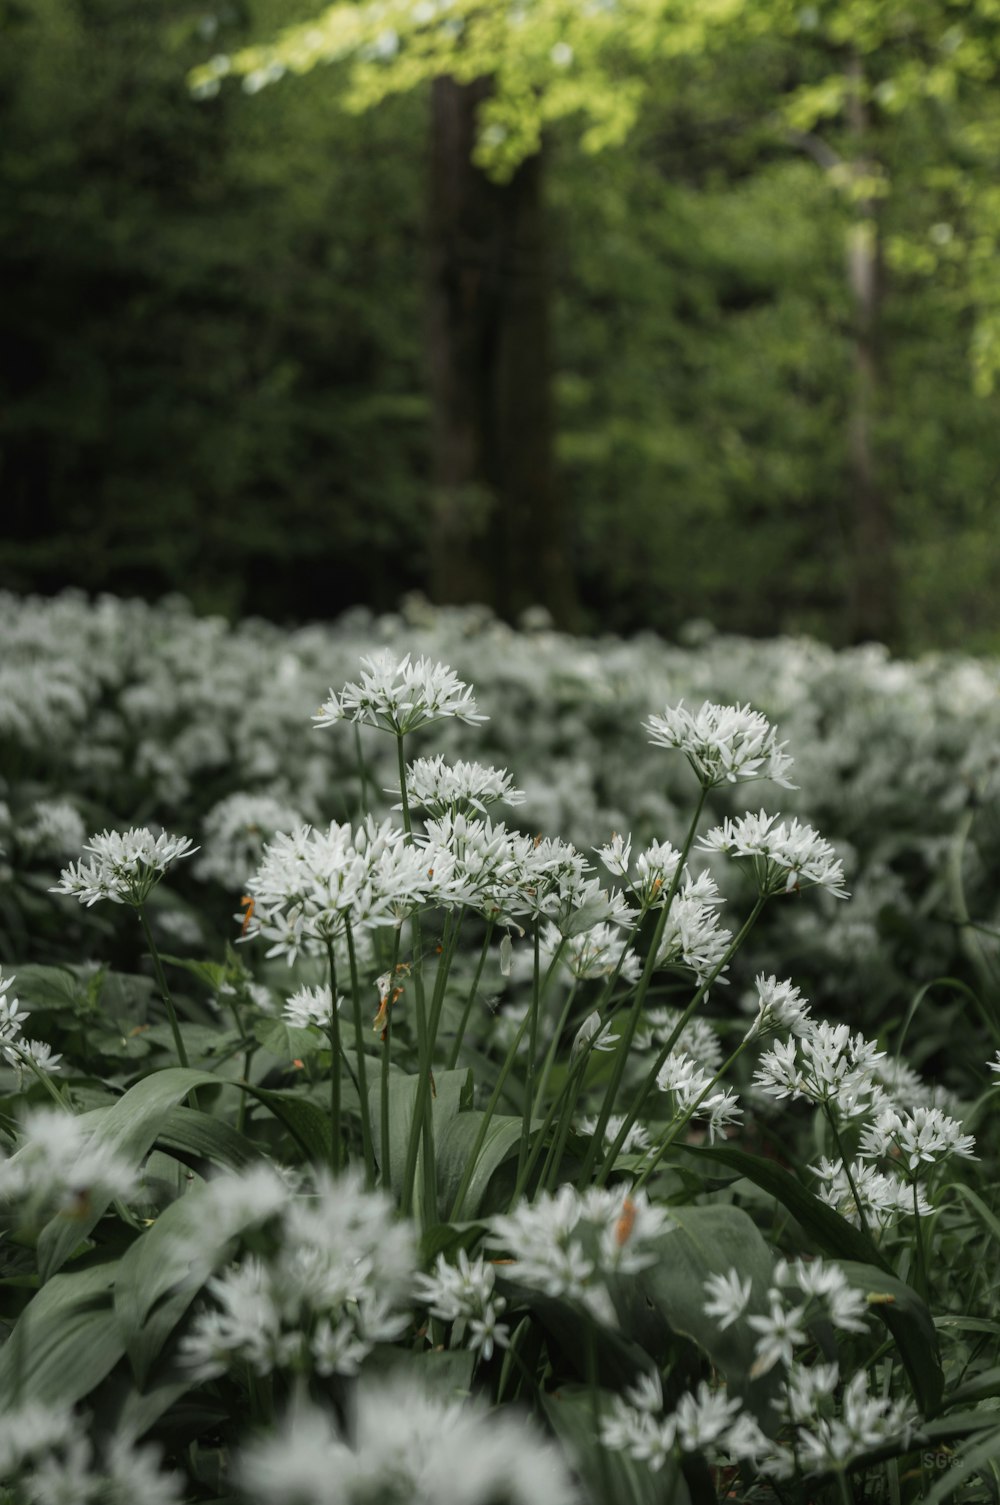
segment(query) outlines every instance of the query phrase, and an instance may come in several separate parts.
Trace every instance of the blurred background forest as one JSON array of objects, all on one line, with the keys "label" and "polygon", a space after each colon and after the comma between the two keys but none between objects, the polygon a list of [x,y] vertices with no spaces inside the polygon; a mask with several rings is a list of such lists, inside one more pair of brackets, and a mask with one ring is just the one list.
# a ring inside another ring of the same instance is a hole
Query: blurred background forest
[{"label": "blurred background forest", "polygon": [[325,26],[283,31],[311,18],[306,0],[0,0],[0,587],[188,595],[199,609],[293,620],[332,616],[356,602],[384,610],[415,589],[441,600],[480,599],[512,617],[537,600],[571,628],[672,633],[696,618],[751,635],[806,630],[838,643],[877,636],[897,648],[1000,649],[1000,409],[994,387],[1000,356],[999,0],[563,0],[412,0],[334,9]]}]

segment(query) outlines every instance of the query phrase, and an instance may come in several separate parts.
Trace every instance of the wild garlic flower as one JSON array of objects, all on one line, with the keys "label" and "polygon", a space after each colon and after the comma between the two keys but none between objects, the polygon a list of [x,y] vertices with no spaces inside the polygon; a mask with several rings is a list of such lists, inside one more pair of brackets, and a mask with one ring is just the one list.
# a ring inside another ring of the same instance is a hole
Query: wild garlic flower
[{"label": "wild garlic flower", "polygon": [[818,1191],[819,1197],[857,1228],[865,1223],[884,1232],[902,1216],[927,1215],[933,1210],[922,1190],[918,1190],[915,1209],[913,1188],[896,1175],[880,1171],[868,1161],[859,1158],[853,1161],[849,1178],[844,1162],[823,1157],[812,1169],[821,1182]]},{"label": "wild garlic flower", "polygon": [[757,815],[750,813],[736,819],[726,818],[722,824],[698,839],[697,846],[705,852],[719,852],[741,859],[749,859],[758,891],[763,896],[777,895],[805,887],[819,886],[837,898],[847,898],[842,861],[837,857],[831,844],[820,837],[811,826],[803,825],[797,818],[776,825],[778,815],[769,816],[762,809]]},{"label": "wild garlic flower", "polygon": [[777,743],[775,730],[763,715],[746,706],[723,706],[706,701],[695,714],[685,709],[682,701],[675,708],[668,707],[661,716],[653,715],[644,725],[654,746],[679,749],[684,753],[703,787],[709,789],[724,783],[766,778],[787,788],[794,788],[786,776],[794,760],[784,752],[785,743]]},{"label": "wild garlic flower", "polygon": [[594,980],[611,977],[617,969],[622,983],[634,984],[641,974],[642,964],[635,951],[622,942],[621,931],[601,921],[590,929],[578,935],[565,939],[554,925],[549,924],[542,933],[540,944],[541,953],[547,958],[553,956],[559,949],[559,965],[579,981]]},{"label": "wild garlic flower", "polygon": [[8,996],[15,981],[14,975],[4,977],[0,971],[0,1055],[12,1065],[18,1066],[24,1043],[19,1041],[24,1022],[29,1016],[30,1011],[24,1008],[16,996]]},{"label": "wild garlic flower", "polygon": [[884,1054],[860,1033],[852,1035],[848,1024],[836,1025],[824,1021],[812,1024],[800,1037],[777,1043],[763,1054],[753,1082],[769,1095],[778,1098],[804,1099],[834,1109],[843,1120],[859,1117],[881,1108],[885,1094],[873,1075],[873,1070]]},{"label": "wild garlic flower", "polygon": [[688,1452],[699,1451],[722,1439],[742,1406],[738,1398],[728,1396],[724,1388],[712,1389],[705,1380],[701,1380],[696,1394],[687,1391],[681,1398],[676,1409],[677,1437],[681,1450]]},{"label": "wild garlic flower", "polygon": [[86,829],[79,811],[66,800],[38,800],[33,804],[26,820],[16,831],[17,844],[20,851],[36,859],[60,859],[79,851],[86,837]]},{"label": "wild garlic flower", "polygon": [[[641,1153],[649,1148],[650,1141],[647,1129],[640,1123],[636,1122],[631,1126],[621,1147],[620,1153],[625,1155]],[[624,1115],[610,1114],[604,1130],[603,1147],[606,1152],[613,1147],[625,1122]],[[581,1133],[592,1137],[597,1129],[598,1119],[596,1115],[583,1116],[579,1121],[578,1128]]]},{"label": "wild garlic flower", "polygon": [[[723,1058],[721,1042],[716,1031],[707,1019],[695,1016],[687,1021],[675,1047],[684,1051],[701,1067],[713,1075],[721,1065]],[[670,1039],[677,1024],[680,1010],[671,1007],[657,1006],[646,1010],[634,1041],[637,1052],[645,1052],[654,1046],[662,1046]]]},{"label": "wild garlic flower", "polygon": [[522,1201],[509,1215],[492,1217],[490,1243],[508,1250],[514,1261],[503,1272],[512,1281],[577,1304],[607,1326],[617,1326],[617,1318],[607,1282],[615,1277],[637,1273],[662,1257],[661,1236],[672,1226],[668,1213],[651,1205],[643,1192],[594,1188],[582,1194],[565,1185],[555,1195],[545,1194],[532,1204]]},{"label": "wild garlic flower", "polygon": [[667,1056],[657,1075],[656,1081],[660,1091],[674,1095],[674,1120],[690,1116],[707,1120],[709,1139],[712,1143],[729,1127],[740,1122],[742,1113],[736,1093],[720,1087],[712,1092],[713,1074],[702,1068],[684,1049],[676,1049]]},{"label": "wild garlic flower", "polygon": [[184,1482],[179,1474],[161,1472],[159,1449],[154,1446],[137,1447],[128,1434],[111,1436],[97,1453],[85,1433],[83,1421],[67,1409],[28,1403],[6,1409],[0,1423],[0,1478],[15,1489],[10,1498],[38,1505],[119,1505],[140,1499],[144,1505],[175,1505],[184,1497]]},{"label": "wild garlic flower", "polygon": [[731,1268],[726,1275],[713,1274],[705,1281],[705,1291],[708,1298],[703,1304],[704,1314],[717,1318],[721,1329],[729,1328],[743,1314],[750,1300],[752,1283],[749,1276],[742,1280],[736,1268]]},{"label": "wild garlic flower", "polygon": [[680,853],[668,842],[654,842],[638,854],[633,864],[631,855],[632,837],[623,838],[616,833],[606,846],[594,850],[609,872],[623,879],[642,913],[661,906],[665,901],[675,878],[680,860]]},{"label": "wild garlic flower", "polygon": [[83,850],[93,854],[89,861],[70,864],[61,874],[59,883],[48,891],[75,897],[87,908],[102,899],[137,907],[142,904],[173,862],[192,855],[197,851],[188,838],[171,836],[164,832],[155,837],[146,828],[132,828],[126,832],[108,831],[94,835]]},{"label": "wild garlic flower", "polygon": [[[313,1024],[327,1030],[330,1026],[334,1010],[333,996],[329,987],[320,985],[315,987],[303,987],[288,998],[283,1009],[283,1016],[287,1022],[298,1028],[305,1028]],[[339,994],[336,1001],[336,1009],[339,1014],[345,999]]]},{"label": "wild garlic flower", "polygon": [[796,1448],[800,1463],[807,1470],[842,1470],[858,1456],[907,1434],[918,1422],[916,1410],[910,1401],[873,1396],[868,1393],[868,1378],[865,1369],[860,1369],[846,1385],[842,1399],[840,1417],[814,1419],[811,1426],[801,1426],[797,1433]]},{"label": "wild garlic flower", "polygon": [[261,1505],[438,1505],[555,1505],[583,1505],[558,1448],[508,1408],[489,1410],[479,1402],[456,1398],[443,1389],[415,1379],[408,1369],[403,1377],[362,1378],[352,1399],[350,1429],[307,1401],[300,1401],[279,1427],[244,1446],[236,1464],[236,1479],[246,1498]]},{"label": "wild garlic flower", "polygon": [[489,719],[478,712],[470,689],[458,679],[449,666],[422,658],[411,664],[409,653],[400,660],[389,649],[361,659],[362,669],[359,683],[347,683],[339,696],[332,691],[313,719],[317,728],[329,727],[346,720],[378,727],[400,736],[440,719],[454,717],[473,726]]},{"label": "wild garlic flower", "polygon": [[728,1396],[724,1388],[713,1389],[704,1381],[700,1382],[696,1393],[684,1392],[674,1412],[666,1416],[662,1415],[662,1394],[658,1376],[642,1376],[639,1382],[614,1398],[601,1423],[600,1434],[602,1444],[609,1449],[626,1452],[631,1458],[644,1463],[654,1472],[658,1472],[668,1458],[679,1452],[695,1452],[710,1448],[724,1438],[741,1410],[740,1399]]},{"label": "wild garlic flower", "polygon": [[888,1106],[862,1132],[860,1154],[867,1159],[886,1157],[903,1160],[912,1177],[916,1175],[924,1164],[934,1164],[953,1154],[974,1159],[975,1136],[962,1133],[962,1123],[942,1113],[941,1109],[917,1107],[907,1113]]},{"label": "wild garlic flower", "polygon": [[398,924],[425,900],[432,886],[423,852],[407,844],[405,833],[387,821],[379,825],[370,817],[354,831],[349,824],[332,823],[325,831],[303,826],[290,833],[281,833],[266,847],[261,864],[246,886],[252,906],[244,921],[244,939],[259,936],[271,943],[267,957],[286,955],[290,966],[300,952],[323,955],[328,944],[343,936],[347,923],[358,930]]},{"label": "wild garlic flower", "polygon": [[86,1207],[93,1198],[127,1197],[136,1184],[136,1173],[131,1163],[113,1147],[97,1138],[94,1129],[83,1119],[57,1109],[38,1109],[26,1114],[21,1127],[21,1142],[16,1152],[8,1158],[0,1158],[0,1202],[27,1202],[36,1209],[53,1203],[71,1216],[74,1210]]},{"label": "wild garlic flower", "polygon": [[[754,1378],[766,1374],[779,1362],[788,1370],[793,1366],[795,1350],[809,1341],[807,1322],[814,1316],[823,1316],[838,1330],[854,1333],[866,1331],[867,1302],[862,1294],[851,1286],[837,1265],[820,1260],[809,1262],[800,1259],[792,1263],[781,1259],[776,1266],[768,1293],[769,1310],[767,1314],[754,1314],[747,1318],[748,1325],[759,1334],[755,1346],[755,1360],[751,1373]],[[794,1306],[785,1288],[794,1289],[800,1299]]]},{"label": "wild garlic flower", "polygon": [[431,1316],[456,1324],[452,1337],[474,1351],[480,1351],[487,1362],[492,1357],[495,1347],[508,1347],[510,1328],[498,1320],[506,1306],[505,1298],[495,1292],[495,1267],[480,1257],[472,1262],[464,1248],[458,1252],[457,1264],[451,1264],[439,1253],[433,1274],[421,1274],[416,1277],[415,1294],[418,1301],[427,1308]]},{"label": "wild garlic flower", "polygon": [[[987,1064],[992,1072],[1000,1074],[1000,1049],[996,1053],[996,1060]],[[995,1086],[1000,1086],[1000,1075],[998,1075],[996,1081],[992,1084]]]},{"label": "wild garlic flower", "polygon": [[[406,768],[406,796],[411,811],[421,811],[432,817],[465,813],[475,810],[485,815],[489,806],[500,801],[511,807],[523,805],[526,795],[515,787],[508,771],[462,761],[450,765],[440,754],[430,758],[415,759]],[[400,802],[393,809],[402,810],[401,791],[397,788],[385,791],[400,796]]]},{"label": "wild garlic flower", "polygon": [[279,1370],[355,1375],[376,1344],[397,1340],[408,1324],[415,1258],[412,1229],[396,1219],[388,1197],[364,1190],[359,1177],[351,1172],[336,1180],[316,1172],[310,1189],[279,1201],[268,1221],[270,1250],[245,1256],[209,1282],[206,1289],[213,1302],[197,1312],[181,1345],[185,1361],[206,1378],[245,1362],[260,1376]]},{"label": "wild garlic flower", "polygon": [[757,994],[757,1012],[754,1020],[744,1037],[745,1042],[769,1032],[787,1029],[794,1035],[802,1035],[809,1028],[809,1004],[789,979],[779,983],[775,975],[766,976],[762,973],[755,978]]},{"label": "wild garlic flower", "polygon": [[611,1033],[611,1021],[602,1022],[598,1011],[594,1010],[586,1018],[578,1030],[571,1048],[571,1061],[575,1060],[583,1050],[589,1049],[600,1052],[610,1052],[621,1036]]},{"label": "wild garlic flower", "polygon": [[[704,984],[723,964],[733,938],[731,932],[720,924],[716,910],[723,902],[716,884],[709,873],[701,873],[695,878],[685,877],[668,913],[657,959],[657,966],[680,965],[692,969],[699,984]],[[726,979],[720,974],[715,980],[723,984]]]}]

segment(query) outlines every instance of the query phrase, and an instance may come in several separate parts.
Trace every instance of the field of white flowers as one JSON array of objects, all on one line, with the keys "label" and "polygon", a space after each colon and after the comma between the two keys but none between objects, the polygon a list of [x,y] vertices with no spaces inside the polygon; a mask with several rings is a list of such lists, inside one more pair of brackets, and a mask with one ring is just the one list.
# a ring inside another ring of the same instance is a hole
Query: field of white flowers
[{"label": "field of white flowers", "polygon": [[996,1120],[1000,1098],[1000,664],[952,657],[900,664],[873,647],[838,653],[809,641],[724,638],[695,623],[687,645],[564,638],[538,621],[517,632],[481,612],[409,605],[397,616],[295,630],[193,617],[184,603],[0,599],[0,1501],[28,1505],[223,1505],[686,1505],[686,1501],[992,1501],[1000,1498],[1000,1225]]}]

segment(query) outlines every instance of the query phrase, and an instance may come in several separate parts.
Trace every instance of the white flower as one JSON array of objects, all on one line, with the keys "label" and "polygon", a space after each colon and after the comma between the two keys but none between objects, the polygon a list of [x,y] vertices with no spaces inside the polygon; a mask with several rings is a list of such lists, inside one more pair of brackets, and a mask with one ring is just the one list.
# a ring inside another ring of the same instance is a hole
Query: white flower
[{"label": "white flower", "polygon": [[745,1041],[772,1030],[789,1029],[794,1036],[806,1032],[810,1006],[790,980],[779,982],[775,975],[766,976],[762,973],[755,978],[757,993],[757,1011],[756,1018],[744,1037]]},{"label": "white flower", "polygon": [[16,1153],[7,1160],[0,1159],[0,1200],[30,1198],[39,1202],[57,1200],[68,1214],[86,1207],[93,1198],[126,1197],[134,1187],[136,1174],[132,1166],[117,1150],[96,1138],[95,1131],[80,1118],[57,1109],[37,1109],[27,1114],[22,1124],[22,1141]]},{"label": "white flower", "polygon": [[760,1334],[755,1346],[756,1359],[751,1373],[752,1377],[758,1377],[768,1372],[779,1361],[787,1365],[791,1364],[795,1345],[804,1343],[808,1336],[800,1324],[805,1313],[805,1305],[788,1309],[779,1290],[773,1287],[769,1293],[770,1311],[768,1315],[752,1315],[747,1318],[749,1325]]},{"label": "white flower", "polygon": [[897,1155],[903,1159],[911,1173],[915,1173],[923,1162],[932,1164],[952,1154],[974,1159],[975,1136],[962,1134],[962,1124],[935,1107],[916,1107],[910,1112],[900,1112],[894,1108],[887,1108],[880,1112],[873,1123],[864,1128],[861,1140],[861,1153],[866,1159]]},{"label": "white flower", "polygon": [[550,958],[558,949],[560,964],[577,980],[591,980],[611,977],[616,971],[624,983],[635,983],[641,972],[641,963],[636,953],[622,941],[620,931],[602,921],[579,935],[564,939],[554,925],[548,925],[541,935],[541,953]]},{"label": "white flower", "polygon": [[777,1098],[801,1098],[832,1106],[843,1119],[858,1117],[880,1107],[885,1094],[872,1073],[885,1054],[859,1033],[853,1036],[847,1024],[836,1025],[823,1021],[809,1024],[800,1038],[778,1043],[762,1056],[753,1081],[765,1092]]},{"label": "white flower", "polygon": [[699,848],[707,852],[722,852],[738,858],[750,859],[758,891],[763,895],[774,895],[808,886],[820,886],[837,898],[847,898],[842,861],[835,856],[834,848],[811,828],[796,819],[775,826],[778,816],[769,816],[762,810],[756,815],[749,813],[735,820],[730,818],[698,840]]},{"label": "white flower", "polygon": [[664,903],[675,878],[680,860],[680,853],[668,842],[654,842],[639,854],[630,875],[632,839],[613,834],[610,844],[594,850],[611,873],[624,879],[643,912]]},{"label": "white flower", "polygon": [[469,1348],[481,1351],[487,1360],[491,1357],[495,1346],[506,1347],[509,1341],[509,1328],[498,1320],[507,1305],[505,1299],[494,1291],[495,1271],[493,1266],[481,1258],[472,1263],[464,1249],[459,1251],[457,1265],[450,1265],[442,1255],[438,1255],[434,1274],[417,1276],[415,1294],[434,1317],[459,1324],[455,1331],[458,1339],[467,1331]]},{"label": "white flower", "polygon": [[237,1464],[237,1481],[250,1500],[265,1505],[356,1505],[377,1501],[395,1505],[492,1505],[502,1498],[506,1505],[582,1505],[559,1451],[508,1409],[489,1411],[478,1402],[458,1399],[441,1390],[415,1382],[408,1374],[405,1378],[361,1379],[353,1403],[350,1429],[343,1432],[331,1416],[302,1401],[277,1431],[245,1446]]},{"label": "white flower", "polygon": [[727,782],[760,778],[767,778],[787,788],[794,788],[785,777],[794,762],[783,750],[786,744],[776,742],[776,733],[764,716],[747,706],[722,706],[706,701],[694,715],[683,707],[683,702],[672,708],[668,707],[661,716],[654,715],[645,723],[652,745],[683,750],[703,787],[708,788]]},{"label": "white flower", "polygon": [[586,1018],[578,1029],[571,1048],[571,1060],[575,1060],[581,1051],[588,1048],[600,1052],[610,1052],[621,1036],[611,1033],[611,1021],[602,1024],[598,1011],[594,1010]]},{"label": "white flower", "polygon": [[150,892],[173,862],[191,855],[197,850],[186,837],[173,837],[162,831],[156,838],[146,828],[132,828],[126,832],[108,831],[94,835],[83,850],[93,854],[88,862],[81,861],[64,869],[59,882],[48,891],[73,896],[88,908],[101,899],[137,906],[143,903]]},{"label": "white flower", "polygon": [[545,1194],[534,1203],[520,1202],[511,1214],[491,1219],[492,1242],[508,1250],[514,1261],[505,1271],[511,1280],[578,1303],[604,1324],[614,1326],[617,1320],[606,1282],[613,1276],[637,1273],[660,1258],[658,1239],[672,1224],[665,1210],[652,1207],[644,1193],[594,1188],[582,1195],[569,1186],[563,1186],[556,1195]]},{"label": "white flower", "polygon": [[[645,1127],[639,1123],[634,1123],[630,1128],[619,1152],[626,1155],[641,1152],[649,1147],[649,1135]],[[603,1142],[605,1150],[611,1150],[625,1122],[625,1115],[611,1114],[608,1118],[605,1129]],[[579,1129],[581,1133],[591,1136],[596,1132],[598,1118],[592,1115],[581,1118],[579,1122]]]},{"label": "white flower", "polygon": [[[455,814],[471,808],[485,814],[488,806],[499,801],[511,806],[524,804],[526,794],[514,787],[508,771],[461,761],[449,765],[440,754],[430,758],[415,759],[406,769],[406,792],[410,809],[422,811],[433,817]],[[399,788],[385,791],[401,795]],[[394,809],[403,809],[400,802]]]},{"label": "white flower", "polygon": [[732,1325],[744,1312],[749,1302],[752,1282],[749,1276],[742,1281],[737,1270],[733,1268],[725,1275],[712,1275],[705,1281],[705,1290],[710,1299],[702,1305],[706,1315],[719,1318],[719,1327],[724,1329]]},{"label": "white flower", "polygon": [[671,1052],[664,1061],[656,1077],[659,1090],[673,1093],[676,1119],[695,1115],[708,1119],[709,1135],[711,1143],[726,1127],[739,1122],[742,1114],[736,1094],[730,1090],[719,1088],[716,1092],[711,1091],[713,1076],[699,1065],[685,1050],[678,1049]]},{"label": "white flower", "polygon": [[699,1383],[697,1394],[685,1393],[681,1398],[675,1412],[678,1440],[683,1451],[697,1451],[717,1441],[726,1431],[741,1408],[739,1398],[729,1398],[724,1389],[712,1390],[704,1380]]},{"label": "white flower", "polygon": [[[294,1026],[304,1028],[310,1025],[317,1025],[325,1029],[329,1028],[334,1010],[331,989],[327,986],[318,986],[310,988],[304,986],[286,1000],[282,1016]],[[338,995],[336,1008],[339,1013],[344,1001],[343,997]]]},{"label": "white flower", "polygon": [[811,1428],[800,1428],[797,1441],[800,1463],[811,1469],[841,1469],[856,1456],[907,1433],[916,1420],[916,1414],[911,1402],[869,1396],[867,1375],[863,1367],[853,1377],[845,1389],[842,1402],[842,1418],[818,1419]]},{"label": "white flower", "polygon": [[[693,970],[699,983],[704,984],[722,967],[733,938],[731,932],[720,924],[716,910],[723,902],[716,885],[710,874],[701,872],[696,879],[689,875],[684,878],[669,910],[657,958],[658,967],[680,964]],[[723,983],[724,977],[719,976],[717,980]]]},{"label": "white flower", "polygon": [[879,1170],[866,1160],[856,1159],[852,1164],[850,1178],[842,1161],[823,1158],[812,1168],[823,1184],[819,1188],[819,1196],[843,1217],[858,1227],[862,1226],[862,1211],[868,1224],[885,1230],[901,1216],[928,1215],[932,1209],[922,1190],[918,1189],[916,1195],[917,1204],[914,1208],[914,1189],[897,1176]]},{"label": "white flower", "polygon": [[193,868],[198,879],[214,881],[230,889],[242,890],[249,875],[260,862],[265,844],[280,832],[294,829],[303,825],[303,813],[286,801],[265,793],[247,793],[240,791],[226,797],[213,806],[204,819],[201,854]]},{"label": "white flower", "polygon": [[344,936],[346,924],[363,930],[389,924],[397,925],[424,901],[432,885],[422,850],[407,844],[405,833],[388,822],[377,824],[371,817],[354,831],[348,824],[331,823],[324,832],[305,825],[288,834],[281,833],[266,847],[261,864],[246,886],[253,905],[243,924],[246,939],[259,935],[272,943],[267,956],[286,955],[290,966],[300,951],[323,955],[328,944]]},{"label": "white flower", "polygon": [[455,717],[472,725],[489,719],[478,713],[470,689],[455,676],[449,666],[422,658],[411,664],[408,654],[399,661],[389,649],[362,659],[360,683],[347,683],[339,696],[332,692],[313,719],[318,728],[332,726],[345,719],[383,728],[398,736],[442,718]]}]

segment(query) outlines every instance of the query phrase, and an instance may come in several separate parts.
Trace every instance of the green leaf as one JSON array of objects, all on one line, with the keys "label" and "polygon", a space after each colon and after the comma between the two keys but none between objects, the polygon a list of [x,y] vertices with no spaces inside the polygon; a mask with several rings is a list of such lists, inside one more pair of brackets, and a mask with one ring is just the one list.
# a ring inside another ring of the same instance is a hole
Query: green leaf
[{"label": "green leaf", "polygon": [[[435,1147],[439,1198],[443,1208],[449,1210],[452,1206],[485,1115],[479,1111],[461,1112],[450,1121]],[[495,1115],[489,1125],[477,1158],[475,1170],[463,1201],[462,1218],[474,1218],[478,1213],[492,1176],[502,1163],[516,1152],[520,1143],[522,1127],[521,1120],[510,1116]]]},{"label": "green leaf", "polygon": [[840,1267],[851,1284],[868,1295],[888,1298],[871,1304],[871,1308],[887,1325],[895,1341],[918,1403],[926,1414],[938,1410],[944,1385],[937,1334],[931,1314],[925,1303],[912,1287],[879,1268],[843,1260]]},{"label": "green leaf", "polygon": [[597,1416],[590,1389],[562,1386],[553,1394],[542,1394],[541,1399],[547,1418],[586,1490],[591,1505],[661,1505],[664,1500],[674,1505],[689,1505],[690,1496],[675,1459],[667,1459],[663,1469],[654,1474],[645,1465],[630,1458],[625,1453],[603,1448],[599,1440],[599,1416],[609,1399],[603,1391],[597,1394]]},{"label": "green leaf", "polygon": [[237,1170],[244,1169],[263,1158],[264,1151],[230,1125],[203,1112],[186,1107],[177,1107],[168,1113],[156,1140],[157,1146],[168,1151],[177,1150]]},{"label": "green leaf", "polygon": [[[175,1066],[155,1073],[135,1085],[109,1108],[94,1110],[81,1118],[94,1129],[94,1141],[111,1149],[137,1168],[155,1142],[171,1112],[192,1089],[202,1085],[216,1085],[216,1078],[206,1073]],[[95,1194],[91,1198],[83,1215],[59,1213],[41,1230],[38,1241],[39,1268],[43,1281],[49,1279],[89,1235],[106,1211],[112,1200],[111,1195]]]},{"label": "green leaf", "polygon": [[717,1319],[705,1315],[705,1283],[710,1275],[727,1275],[732,1268],[751,1280],[751,1312],[760,1313],[767,1309],[766,1293],[772,1279],[773,1261],[771,1253],[748,1214],[732,1206],[684,1207],[670,1209],[675,1226],[660,1237],[661,1260],[638,1276],[638,1286],[665,1319],[672,1331],[692,1339],[724,1374],[732,1390],[745,1391],[751,1386],[750,1373],[754,1360],[754,1334],[744,1315],[724,1330]]},{"label": "green leaf", "polygon": [[254,1034],[261,1047],[271,1055],[282,1061],[289,1062],[297,1060],[329,1047],[328,1039],[318,1027],[310,1026],[300,1028],[287,1024],[283,1019],[266,1018],[255,1021]]},{"label": "green leaf", "polygon": [[[389,1132],[390,1178],[393,1193],[400,1198],[418,1078],[414,1075],[395,1070],[389,1077]],[[435,1095],[431,1098],[436,1158],[438,1143],[444,1141],[451,1123],[471,1099],[472,1075],[468,1068],[434,1073]],[[381,1083],[376,1081],[370,1088],[369,1095],[376,1159],[382,1164]],[[416,1184],[421,1186],[422,1145],[417,1159]],[[440,1207],[440,1215],[446,1218],[450,1205]]]},{"label": "green leaf", "polygon": [[0,1350],[0,1402],[9,1407],[28,1400],[51,1405],[71,1405],[83,1399],[103,1380],[124,1353],[124,1341],[112,1310],[110,1292],[117,1273],[117,1262],[108,1262],[54,1276],[24,1308],[10,1338]]},{"label": "green leaf", "polygon": [[299,1146],[308,1162],[328,1165],[332,1158],[332,1127],[330,1115],[296,1089],[280,1090],[264,1089],[250,1085],[245,1089],[271,1112],[288,1131]]},{"label": "green leaf", "polygon": [[972,1404],[981,1400],[1000,1396],[1000,1367],[994,1366],[982,1372],[959,1386],[944,1397],[944,1404],[949,1406]]},{"label": "green leaf", "polygon": [[[235,1235],[242,1231],[228,1223],[222,1230],[212,1218],[212,1183],[204,1183],[169,1205],[148,1231],[135,1241],[122,1258],[114,1287],[114,1313],[137,1380],[141,1385],[169,1336],[207,1280],[231,1250]],[[255,1220],[248,1213],[247,1226]]]},{"label": "green leaf", "polygon": [[988,1233],[1000,1244],[1000,1219],[970,1187],[960,1182],[955,1182],[950,1184],[950,1189],[966,1201],[973,1210]]},{"label": "green leaf", "polygon": [[685,1153],[727,1165],[771,1195],[790,1213],[827,1255],[877,1266],[888,1272],[887,1262],[869,1237],[851,1224],[801,1184],[793,1175],[773,1162],[727,1146],[698,1147],[686,1146]]}]

